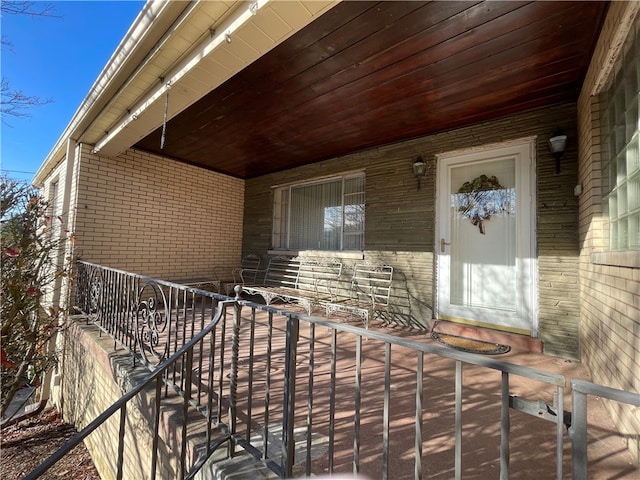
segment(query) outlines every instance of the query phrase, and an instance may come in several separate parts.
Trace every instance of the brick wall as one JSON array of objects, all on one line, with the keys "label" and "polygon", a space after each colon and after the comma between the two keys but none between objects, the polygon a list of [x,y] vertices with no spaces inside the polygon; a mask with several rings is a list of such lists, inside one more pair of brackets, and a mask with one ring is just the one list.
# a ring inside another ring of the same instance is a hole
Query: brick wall
[{"label": "brick wall", "polygon": [[[546,352],[575,358],[579,356],[578,333],[579,318],[577,204],[573,189],[577,181],[576,104],[570,103],[460,129],[377,148],[247,181],[244,219],[243,253],[266,254],[271,244],[272,186],[353,170],[364,170],[366,174],[366,208],[365,257],[382,259],[395,266],[398,280],[393,284],[397,299],[404,298],[395,320],[400,323],[425,327],[432,317],[431,308],[434,296],[435,214],[436,199],[435,154],[538,135],[536,144],[539,320],[540,336],[544,341]],[[547,140],[559,127],[569,135],[569,142],[559,175],[555,175],[555,161],[547,148]],[[412,162],[421,154],[430,167],[419,191],[412,170]]]},{"label": "brick wall", "polygon": [[[72,323],[65,336],[63,363],[62,367],[64,372],[59,385],[59,405],[66,421],[72,422],[79,431],[90,423],[114,403],[148,371],[141,367],[131,370],[131,358],[123,350],[117,351],[113,349],[113,340],[106,336],[101,336],[96,327],[76,323]],[[123,466],[123,479],[150,478],[152,456],[153,421],[151,396],[141,395],[127,405],[127,409]],[[116,413],[84,441],[103,480],[116,479],[120,414]],[[159,439],[159,454],[157,479],[178,479],[180,450],[176,442],[165,442],[166,435]]]},{"label": "brick wall", "polygon": [[[579,182],[584,187],[580,198],[579,237],[582,248],[580,257],[581,329],[582,359],[591,372],[594,382],[621,389],[638,392],[640,387],[640,263],[633,267],[620,265],[615,253],[608,255],[606,223],[602,216],[601,154],[600,135],[600,100],[598,94],[605,89],[621,45],[625,39],[625,32],[638,14],[639,5],[635,2],[612,2],[578,102],[579,152]],[[607,403],[608,408],[621,432],[628,435],[629,447],[636,460],[640,462],[640,417],[630,408],[625,408],[613,403]]]},{"label": "brick wall", "polygon": [[76,225],[76,256],[84,260],[141,274],[168,279],[183,279],[207,277],[214,268],[223,279],[230,279],[231,271],[240,263],[244,185],[243,181],[203,169],[131,149],[115,159],[90,153],[89,147],[83,147],[79,167]]}]

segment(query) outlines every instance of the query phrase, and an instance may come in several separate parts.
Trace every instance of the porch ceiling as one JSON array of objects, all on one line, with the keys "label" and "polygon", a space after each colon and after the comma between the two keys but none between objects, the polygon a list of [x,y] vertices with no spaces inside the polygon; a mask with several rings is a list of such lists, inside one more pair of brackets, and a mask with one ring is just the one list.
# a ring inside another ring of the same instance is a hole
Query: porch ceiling
[{"label": "porch ceiling", "polygon": [[161,127],[137,143],[134,147],[241,178],[250,178],[418,136],[435,133],[539,107],[576,99],[609,2],[494,2],[357,2],[343,2],[167,122],[164,149],[160,149]]}]

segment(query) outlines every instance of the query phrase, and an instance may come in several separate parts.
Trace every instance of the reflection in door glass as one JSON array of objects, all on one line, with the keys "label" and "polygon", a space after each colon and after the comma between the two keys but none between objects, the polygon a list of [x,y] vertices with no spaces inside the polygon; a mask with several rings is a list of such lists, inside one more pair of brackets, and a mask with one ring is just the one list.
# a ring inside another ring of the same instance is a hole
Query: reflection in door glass
[{"label": "reflection in door glass", "polygon": [[469,308],[479,308],[515,312],[517,300],[516,283],[516,207],[515,164],[512,158],[452,169],[451,202],[450,295],[451,304]]}]

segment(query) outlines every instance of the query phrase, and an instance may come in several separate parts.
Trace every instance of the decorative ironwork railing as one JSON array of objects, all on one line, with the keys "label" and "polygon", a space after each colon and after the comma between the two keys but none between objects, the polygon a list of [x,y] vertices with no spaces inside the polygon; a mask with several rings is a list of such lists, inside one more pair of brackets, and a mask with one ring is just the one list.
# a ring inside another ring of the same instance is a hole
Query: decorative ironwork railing
[{"label": "decorative ironwork railing", "polygon": [[[85,262],[77,262],[76,305],[90,323],[94,324],[114,339],[114,348],[123,346],[132,353],[132,366],[141,361],[151,372],[145,378],[87,426],[26,478],[38,478],[75,446],[119,413],[119,432],[113,476],[123,479],[128,406],[133,399],[149,394],[149,387],[154,387],[149,404],[153,406],[153,418],[149,419],[153,433],[151,459],[147,469],[152,479],[157,477],[161,416],[169,414],[180,422],[179,463],[178,478],[189,478],[220,445],[229,443],[228,456],[234,455],[235,388],[233,384],[237,374],[224,356],[227,324],[227,311],[230,307],[235,311],[234,318],[239,322],[239,307],[236,301],[217,294]],[[196,444],[188,441],[191,432],[203,427],[205,431],[204,439]],[[200,426],[189,422],[189,411],[200,411]],[[237,343],[230,351],[237,363]],[[219,365],[213,356],[220,351]],[[189,460],[197,456],[197,462]],[[180,396],[181,402],[174,402]]]},{"label": "decorative ironwork railing", "polygon": [[125,347],[134,353],[134,360],[141,359],[144,364],[152,368],[176,352],[206,325],[211,322],[218,302],[228,297],[211,292],[85,262],[78,262],[76,293],[76,306],[86,317],[87,321],[96,325],[104,332],[110,335],[118,345]]},{"label": "decorative ironwork railing", "polygon": [[[112,415],[121,414],[115,478],[122,478],[127,409],[130,401],[138,395],[149,394],[153,403],[153,457],[148,470],[155,479],[161,417],[167,408],[182,421],[179,478],[192,478],[213,452],[226,443],[226,458],[242,448],[282,478],[320,473],[361,472],[364,464],[370,470],[372,461],[380,478],[421,478],[426,471],[424,446],[435,434],[438,447],[448,444],[447,470],[455,479],[480,467],[466,459],[464,433],[475,426],[495,432],[486,439],[495,443],[501,480],[513,472],[511,409],[548,421],[555,446],[555,461],[547,459],[552,471],[544,478],[563,477],[563,433],[572,416],[562,410],[565,381],[563,376],[353,326],[246,301],[99,266],[80,261],[77,291],[78,304],[85,314],[153,371],[27,478],[36,478]],[[587,459],[582,426],[587,409],[574,407],[574,452],[573,478],[586,478]],[[516,376],[553,391],[558,405],[544,405],[513,395],[512,382]],[[640,395],[628,392],[621,395],[601,387],[596,394],[638,406]],[[450,415],[450,430],[435,433],[424,425],[434,415]],[[476,382],[495,375],[497,388],[480,401]],[[177,414],[169,400],[181,398]],[[189,461],[188,450],[199,452],[196,459]],[[206,434],[191,435],[198,428]],[[572,384],[580,392],[583,383]],[[195,418],[188,413],[192,411],[201,412]]]}]

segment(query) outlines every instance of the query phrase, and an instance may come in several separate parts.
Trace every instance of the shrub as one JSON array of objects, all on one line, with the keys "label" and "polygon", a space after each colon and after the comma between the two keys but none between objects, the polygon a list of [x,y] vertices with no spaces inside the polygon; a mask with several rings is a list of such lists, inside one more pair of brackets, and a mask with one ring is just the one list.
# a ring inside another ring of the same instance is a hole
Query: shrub
[{"label": "shrub", "polygon": [[65,309],[56,305],[63,282],[58,280],[68,275],[62,253],[67,239],[72,237],[65,231],[61,216],[51,219],[49,206],[35,187],[3,176],[0,181],[1,223],[1,336],[0,340],[1,360],[0,374],[1,378],[1,411],[2,417],[18,391],[28,383],[37,385],[48,371],[56,365],[57,357],[52,340],[63,324]]}]

